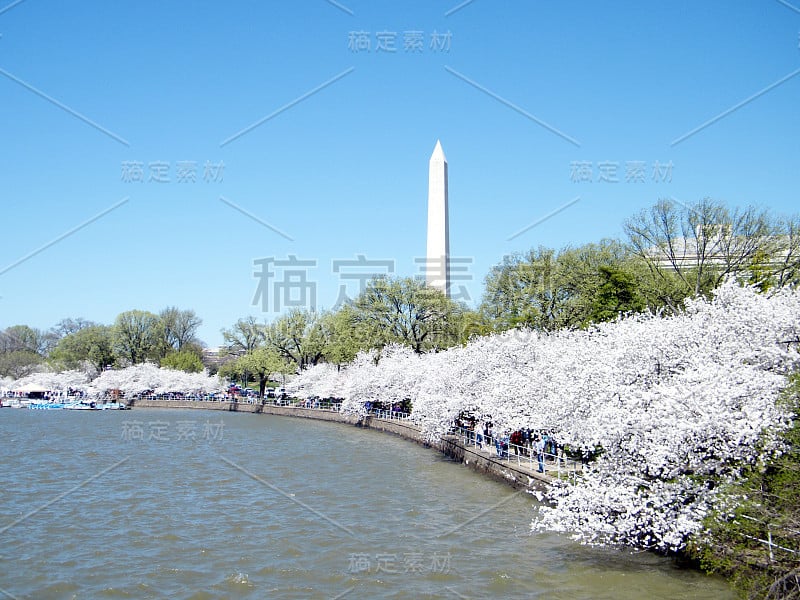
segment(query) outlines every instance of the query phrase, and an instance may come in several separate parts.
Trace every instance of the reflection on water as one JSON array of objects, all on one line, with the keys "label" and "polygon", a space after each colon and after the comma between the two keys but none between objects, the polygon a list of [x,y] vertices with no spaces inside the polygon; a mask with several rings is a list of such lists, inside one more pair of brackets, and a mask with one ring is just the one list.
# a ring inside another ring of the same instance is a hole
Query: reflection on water
[{"label": "reflection on water", "polygon": [[562,536],[529,533],[534,498],[486,479],[432,451],[392,436],[344,425],[273,416],[173,410],[144,410],[99,413],[2,409],[0,415],[4,454],[0,467],[0,562],[0,589],[18,598],[399,598],[654,598],[733,598],[724,581],[676,568],[670,561],[645,553],[583,547]]}]

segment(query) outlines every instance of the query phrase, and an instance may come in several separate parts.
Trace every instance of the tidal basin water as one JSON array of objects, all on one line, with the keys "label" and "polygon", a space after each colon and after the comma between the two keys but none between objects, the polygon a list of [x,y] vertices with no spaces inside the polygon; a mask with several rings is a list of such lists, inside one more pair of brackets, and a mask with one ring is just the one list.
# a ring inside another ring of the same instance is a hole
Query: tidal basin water
[{"label": "tidal basin water", "polygon": [[3,451],[0,468],[0,598],[72,599],[77,598],[514,598],[580,599],[733,598],[732,592],[722,580],[678,568],[669,560],[646,553],[583,547],[562,535],[530,533],[535,498],[487,479],[429,449],[389,435],[345,425],[273,416],[185,410],[81,411],[41,411],[1,409],[0,418]]}]

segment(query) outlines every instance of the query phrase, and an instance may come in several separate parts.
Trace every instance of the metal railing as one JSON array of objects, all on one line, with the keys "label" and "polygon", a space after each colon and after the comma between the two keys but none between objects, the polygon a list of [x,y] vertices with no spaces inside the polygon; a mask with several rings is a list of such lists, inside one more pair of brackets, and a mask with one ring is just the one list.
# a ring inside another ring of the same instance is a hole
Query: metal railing
[{"label": "metal railing", "polygon": [[260,398],[256,396],[228,396],[223,394],[219,395],[190,395],[182,396],[153,394],[149,395],[132,396],[133,401],[148,400],[172,402],[217,402],[262,405],[311,409],[331,411],[339,411],[341,404],[327,400],[321,400],[269,397]]},{"label": "metal railing", "polygon": [[338,412],[339,412],[341,406],[341,402],[333,402],[326,400],[298,399],[295,403],[290,405],[299,408]]},{"label": "metal railing", "polygon": [[[461,439],[465,447],[473,446],[490,454],[494,453],[496,458],[501,460],[516,461],[517,465],[526,467],[533,471],[545,472],[554,470],[559,478],[563,475],[576,476],[582,469],[581,463],[565,456],[563,447],[555,453],[547,452],[537,453],[532,446],[519,445],[510,443],[502,443],[500,438],[491,436],[487,437],[481,432],[477,432],[464,427],[454,427],[452,433]],[[481,435],[481,445],[477,446],[477,434]]]},{"label": "metal railing", "polygon": [[[541,460],[532,446],[514,444],[509,442],[501,444],[497,437],[485,437],[482,433],[463,427],[454,427],[452,432],[462,440],[464,445],[476,447],[501,460],[516,461],[517,465],[526,467],[532,471],[555,472],[559,478],[563,475],[576,476],[582,469],[581,463],[565,456],[563,447],[555,453],[541,452]],[[145,395],[133,397],[136,399],[183,402],[190,401],[235,402],[246,404],[259,404],[297,408],[301,409],[340,412],[341,403],[317,399],[260,398],[254,397],[237,397],[201,395],[174,396],[168,395]],[[386,420],[409,421],[412,415],[401,411],[378,409],[372,408],[368,413],[376,418]],[[480,447],[476,442],[476,433],[480,433],[481,441]]]},{"label": "metal railing", "polygon": [[[140,395],[122,396],[118,399],[124,402],[130,399],[135,401],[140,400],[151,400],[177,402],[194,401],[219,402],[228,402],[233,400],[221,394],[217,395],[211,395],[191,394],[187,395],[161,394],[144,394]],[[112,396],[104,396],[102,395],[98,398],[112,398]],[[239,401],[245,401],[251,399],[242,397]]]},{"label": "metal railing", "polygon": [[408,413],[397,411],[391,411],[380,409],[371,409],[369,413],[377,418],[389,420],[407,420],[412,416]]},{"label": "metal railing", "polygon": [[[742,533],[739,534],[744,537],[760,543],[768,547],[769,557],[770,562],[774,562],[773,548],[794,554],[800,554],[800,551],[783,546],[778,544],[773,541],[773,528],[768,522],[760,520],[750,516],[741,514],[743,515],[738,515],[744,519],[763,524],[767,532],[767,540]],[[793,532],[796,534],[799,532]]]}]

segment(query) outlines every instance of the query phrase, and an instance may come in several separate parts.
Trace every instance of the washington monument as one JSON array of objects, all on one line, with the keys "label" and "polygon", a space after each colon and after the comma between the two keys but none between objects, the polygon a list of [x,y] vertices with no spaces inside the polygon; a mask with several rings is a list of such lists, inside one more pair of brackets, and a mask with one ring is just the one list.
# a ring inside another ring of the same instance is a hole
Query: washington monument
[{"label": "washington monument", "polygon": [[449,242],[448,197],[448,164],[439,140],[438,139],[429,163],[428,218],[426,270],[426,284],[430,287],[441,290],[448,298],[450,293]]}]

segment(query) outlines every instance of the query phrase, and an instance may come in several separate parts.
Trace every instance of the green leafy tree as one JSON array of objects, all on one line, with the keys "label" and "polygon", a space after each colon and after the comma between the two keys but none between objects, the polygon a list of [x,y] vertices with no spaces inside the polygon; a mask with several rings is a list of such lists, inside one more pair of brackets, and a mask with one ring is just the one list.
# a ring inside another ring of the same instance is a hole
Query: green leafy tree
[{"label": "green leafy tree", "polygon": [[82,318],[64,318],[55,325],[50,331],[60,340],[62,338],[75,333],[85,328],[98,325],[99,324]]},{"label": "green leafy tree", "polygon": [[263,398],[266,386],[274,374],[285,374],[294,370],[294,366],[289,364],[281,354],[273,348],[269,347],[261,347],[237,359],[240,364],[240,368],[255,375],[258,381],[259,391],[259,396]]},{"label": "green leafy tree", "polygon": [[196,337],[197,330],[202,323],[202,319],[199,318],[193,310],[182,310],[175,307],[168,307],[161,311],[159,315],[161,319],[165,344],[177,351],[185,350],[189,345],[197,346],[201,345]]},{"label": "green leafy tree", "polygon": [[159,316],[150,312],[138,310],[130,310],[117,315],[113,328],[114,350],[122,361],[129,364],[136,364],[151,360],[160,360],[166,353],[166,348],[163,342],[164,338],[162,322]]},{"label": "green leafy tree", "polygon": [[56,335],[25,325],[14,325],[0,332],[0,353],[4,353],[22,351],[37,354],[42,357],[46,357],[56,341]]},{"label": "green leafy tree", "polygon": [[101,325],[93,325],[80,328],[60,339],[51,354],[52,361],[59,366],[68,369],[78,369],[88,362],[98,372],[103,370],[106,366],[115,364],[116,358],[114,347],[114,331],[112,327]]},{"label": "green leafy tree", "polygon": [[415,352],[420,353],[434,349],[443,349],[460,343],[461,338],[463,307],[445,296],[441,291],[426,286],[424,282],[414,278],[400,278],[378,277],[369,281],[365,289],[352,304],[353,320],[362,346],[381,348],[387,344],[394,342],[410,346]]},{"label": "green leafy tree", "polygon": [[15,325],[0,331],[0,376],[9,376],[15,378],[23,377],[36,371],[44,361],[49,353],[56,338],[53,333],[43,331],[24,325]]},{"label": "green leafy tree", "polygon": [[475,337],[492,334],[493,330],[492,323],[478,310],[463,309],[460,316],[459,339],[460,344],[465,344]]},{"label": "green leafy tree", "polygon": [[325,361],[340,367],[351,362],[362,348],[362,344],[357,335],[355,312],[351,306],[343,305],[339,310],[324,314],[321,318],[321,327],[325,341],[323,353]]},{"label": "green leafy tree", "polygon": [[592,299],[590,318],[592,322],[599,322],[613,320],[621,313],[642,311],[646,306],[640,294],[636,280],[632,274],[621,269],[611,266],[602,265],[598,269],[601,282]]},{"label": "green leafy tree", "polygon": [[169,353],[160,361],[160,366],[171,369],[184,371],[190,373],[197,373],[203,371],[204,366],[200,356],[195,351],[189,350],[182,350]]},{"label": "green leafy tree", "polygon": [[238,320],[231,328],[222,330],[223,338],[225,342],[225,352],[230,355],[239,356],[251,352],[261,345],[265,340],[266,335],[265,326],[258,323],[254,317],[250,316]]},{"label": "green leafy tree", "polygon": [[500,331],[522,326],[540,329],[551,329],[557,326],[556,312],[562,300],[558,295],[555,273],[555,251],[541,247],[536,250],[532,250],[526,255],[517,254],[506,256],[501,264],[492,268],[485,281],[485,290],[481,310],[488,320],[493,323],[496,330]]},{"label": "green leafy tree", "polygon": [[800,374],[794,374],[782,398],[793,418],[791,426],[782,433],[783,449],[781,453],[747,471],[742,481],[723,490],[721,496],[731,507],[713,514],[706,519],[707,532],[702,541],[696,541],[691,549],[706,570],[728,576],[742,593],[750,598],[789,599],[800,598],[800,498]]},{"label": "green leafy tree", "polygon": [[224,380],[234,382],[238,381],[242,387],[247,387],[249,380],[249,373],[242,362],[243,356],[239,356],[220,365],[218,370],[217,375]]},{"label": "green leafy tree", "polygon": [[[616,306],[621,310],[636,310],[644,306],[638,300],[638,288],[640,280],[628,250],[616,240],[604,240],[599,243],[564,249],[559,252],[541,247],[522,255],[507,256],[501,264],[494,267],[486,278],[486,288],[480,311],[484,323],[499,331],[521,326],[547,331],[568,327],[584,327],[594,321],[608,319]],[[613,302],[613,285],[626,287],[617,291],[619,297]],[[600,305],[604,306],[611,313],[600,311]],[[631,296],[626,302],[625,292]]]},{"label": "green leafy tree", "polygon": [[44,361],[43,357],[37,353],[26,350],[15,350],[13,351],[0,353],[0,377],[11,377],[15,379],[28,375],[36,371]]},{"label": "green leafy tree", "polygon": [[292,362],[300,369],[319,363],[323,357],[327,341],[321,315],[315,311],[293,309],[285,315],[279,318],[266,328],[266,344],[277,351],[285,360]]}]

